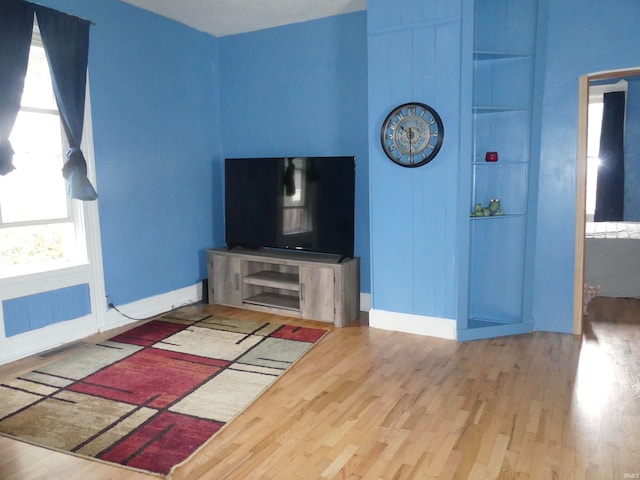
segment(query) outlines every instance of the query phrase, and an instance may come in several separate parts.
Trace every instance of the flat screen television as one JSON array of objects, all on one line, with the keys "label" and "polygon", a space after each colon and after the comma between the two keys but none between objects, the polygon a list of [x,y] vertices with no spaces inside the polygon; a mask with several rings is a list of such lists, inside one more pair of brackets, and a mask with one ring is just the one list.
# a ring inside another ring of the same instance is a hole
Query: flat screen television
[{"label": "flat screen television", "polygon": [[225,160],[225,240],[228,248],[243,247],[252,248],[290,249],[338,255],[342,257],[354,257],[354,247],[355,157],[285,157],[279,158],[234,158]]}]

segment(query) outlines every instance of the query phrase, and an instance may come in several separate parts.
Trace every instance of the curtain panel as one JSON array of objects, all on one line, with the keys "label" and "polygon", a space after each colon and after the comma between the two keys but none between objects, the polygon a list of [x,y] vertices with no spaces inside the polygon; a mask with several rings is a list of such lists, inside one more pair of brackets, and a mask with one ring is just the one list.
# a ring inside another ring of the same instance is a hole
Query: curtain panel
[{"label": "curtain panel", "polygon": [[[4,62],[14,77],[19,77],[19,89],[11,84],[0,81],[0,99],[7,95],[11,100],[13,109],[0,109],[0,142],[0,173],[7,173],[13,169],[12,160],[13,153],[8,138],[20,106],[20,98],[22,94],[30,44],[34,11],[37,19],[51,74],[55,96],[66,136],[70,147],[66,154],[67,160],[63,167],[62,173],[68,184],[68,196],[82,200],[96,200],[97,194],[87,177],[87,168],[86,161],[80,147],[83,129],[88,58],[90,22],[49,8],[18,0],[7,0],[0,5],[4,9],[0,11],[0,37],[5,45],[4,49],[11,50],[16,45],[3,40],[19,28],[23,35],[27,35],[23,30],[28,30],[26,49],[26,59],[22,70],[22,58],[17,58],[17,54],[4,57],[4,53],[1,49],[0,69],[4,69]],[[22,17],[30,17],[31,26],[27,28],[21,24],[30,22]],[[5,124],[8,126],[6,134],[4,128]],[[14,108],[17,97],[17,109]]]},{"label": "curtain panel", "polygon": [[63,175],[68,182],[69,197],[83,200],[95,200],[97,195],[87,176],[86,161],[80,147],[83,129],[86,87],[86,76],[88,61],[89,35],[90,22],[43,7],[36,7],[36,14],[53,81],[53,87],[64,128],[70,148],[66,153],[67,161],[63,168]]},{"label": "curtain panel", "polygon": [[34,17],[33,5],[22,2],[12,1],[2,1],[0,5],[0,175],[5,175],[14,170],[13,161],[14,152],[9,139],[12,130],[19,111],[28,63]]},{"label": "curtain panel", "polygon": [[599,155],[600,163],[598,171],[596,190],[596,203],[594,215],[594,221],[624,221],[624,184],[625,180],[624,161],[624,133],[626,92],[612,92],[604,94],[604,99]]}]

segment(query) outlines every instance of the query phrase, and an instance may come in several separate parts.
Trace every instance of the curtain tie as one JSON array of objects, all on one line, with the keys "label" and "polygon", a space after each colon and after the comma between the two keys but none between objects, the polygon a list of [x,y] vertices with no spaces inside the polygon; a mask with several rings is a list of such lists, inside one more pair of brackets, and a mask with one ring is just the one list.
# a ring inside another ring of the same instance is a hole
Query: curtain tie
[{"label": "curtain tie", "polygon": [[87,177],[87,170],[86,161],[82,152],[78,147],[72,147],[65,153],[68,160],[64,165],[62,171],[63,176],[68,182],[69,197],[81,200],[97,200],[97,194]]},{"label": "curtain tie", "polygon": [[73,147],[68,149],[66,153],[67,161],[64,165],[62,171],[63,177],[68,180],[70,179],[71,173],[80,173],[86,176],[87,172],[86,161],[82,152],[78,147]]}]

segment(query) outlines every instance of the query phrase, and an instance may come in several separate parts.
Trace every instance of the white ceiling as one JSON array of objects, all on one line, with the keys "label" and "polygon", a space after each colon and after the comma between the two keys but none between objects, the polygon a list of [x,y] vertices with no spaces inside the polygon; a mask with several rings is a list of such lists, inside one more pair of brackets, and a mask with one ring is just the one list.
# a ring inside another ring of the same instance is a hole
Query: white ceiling
[{"label": "white ceiling", "polygon": [[179,0],[122,0],[127,3],[182,23],[200,31],[208,33],[217,37],[253,31],[320,18],[358,11],[366,10],[368,0]]}]

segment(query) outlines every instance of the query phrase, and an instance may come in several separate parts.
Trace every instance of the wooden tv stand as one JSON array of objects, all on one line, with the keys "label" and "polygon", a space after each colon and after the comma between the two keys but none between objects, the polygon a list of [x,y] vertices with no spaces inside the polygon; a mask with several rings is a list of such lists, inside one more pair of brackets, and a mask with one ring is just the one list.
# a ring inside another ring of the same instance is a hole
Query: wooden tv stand
[{"label": "wooden tv stand", "polygon": [[333,323],[337,327],[342,327],[358,317],[360,288],[359,279],[359,257],[348,258],[338,263],[339,256],[293,251],[255,250],[239,248],[229,249],[223,247],[208,251],[208,296],[210,304],[218,304]]}]

